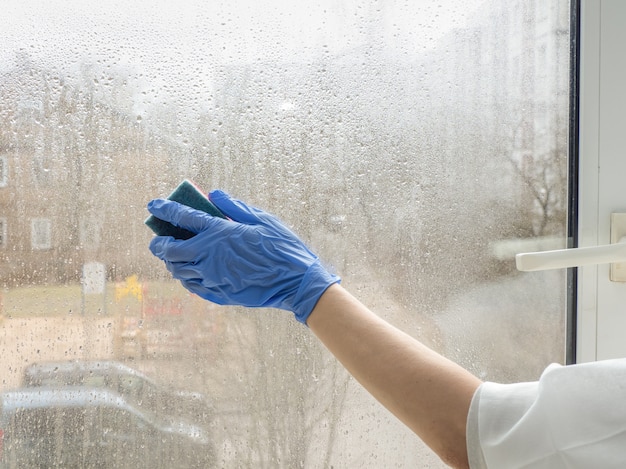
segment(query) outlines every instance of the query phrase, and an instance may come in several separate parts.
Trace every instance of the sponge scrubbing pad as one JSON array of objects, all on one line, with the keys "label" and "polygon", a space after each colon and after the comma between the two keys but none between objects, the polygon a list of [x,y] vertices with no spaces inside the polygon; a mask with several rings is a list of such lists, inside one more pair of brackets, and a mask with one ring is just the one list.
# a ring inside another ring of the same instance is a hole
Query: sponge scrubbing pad
[{"label": "sponge scrubbing pad", "polygon": [[[215,217],[226,218],[221,212],[193,183],[188,180],[183,180],[167,198],[198,210],[203,211]],[[189,239],[196,234],[151,215],[145,220],[145,224],[153,230],[158,236],[171,236],[177,239]]]}]

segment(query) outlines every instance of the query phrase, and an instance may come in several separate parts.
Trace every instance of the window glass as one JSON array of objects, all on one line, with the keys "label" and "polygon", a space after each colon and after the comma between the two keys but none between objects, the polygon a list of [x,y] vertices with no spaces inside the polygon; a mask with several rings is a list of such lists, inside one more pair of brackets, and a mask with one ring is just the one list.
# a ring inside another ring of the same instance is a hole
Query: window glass
[{"label": "window glass", "polygon": [[[172,444],[161,448],[154,467],[180,467],[182,453],[210,467],[445,467],[412,433],[367,395],[288,312],[214,306],[184,291],[147,249],[152,234],[144,224],[148,200],[165,196],[186,177],[207,191],[217,187],[279,216],[303,238],[356,296],[377,313],[486,380],[505,382],[536,379],[547,363],[564,361],[566,288],[564,272],[521,274],[514,269],[515,252],[566,246],[569,49],[569,1],[475,0],[436,2],[312,0],[305,9],[297,2],[168,1],[128,2],[6,0],[0,38],[0,182],[1,244],[0,391],[24,387],[23,372],[28,364],[54,361],[92,364],[80,387],[105,388],[96,370],[105,362],[121,362],[150,379],[157,388],[140,393],[123,378],[116,387],[117,406],[145,417],[153,430],[138,435],[147,449],[165,434]],[[121,467],[123,455],[104,452],[98,458],[112,467]],[[36,414],[26,423],[40,429]]]}]

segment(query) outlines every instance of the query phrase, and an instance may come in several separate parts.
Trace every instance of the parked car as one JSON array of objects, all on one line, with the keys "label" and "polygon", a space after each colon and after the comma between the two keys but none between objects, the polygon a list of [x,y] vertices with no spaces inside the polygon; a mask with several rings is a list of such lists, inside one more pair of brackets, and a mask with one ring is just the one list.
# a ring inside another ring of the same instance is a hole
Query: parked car
[{"label": "parked car", "polygon": [[171,389],[160,385],[144,374],[122,363],[114,361],[88,361],[70,360],[33,363],[24,369],[22,385],[26,387],[39,386],[82,386],[108,388],[122,395],[135,406],[145,411],[187,421],[207,428],[212,418],[212,409],[208,401],[202,393]]},{"label": "parked car", "polygon": [[214,450],[205,431],[197,427],[179,422],[173,423],[160,419],[129,404],[121,395],[103,388],[73,387],[38,387],[19,389],[0,393],[0,467],[9,469],[36,468],[201,468],[214,466]]}]

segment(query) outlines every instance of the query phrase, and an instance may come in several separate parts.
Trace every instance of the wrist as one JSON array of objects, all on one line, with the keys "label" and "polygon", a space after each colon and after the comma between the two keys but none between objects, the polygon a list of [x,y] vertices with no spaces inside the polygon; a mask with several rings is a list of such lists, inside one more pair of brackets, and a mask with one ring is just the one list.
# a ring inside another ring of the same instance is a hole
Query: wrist
[{"label": "wrist", "polygon": [[341,279],[337,276],[329,273],[321,264],[318,259],[306,270],[294,299],[294,305],[297,305],[293,311],[297,320],[303,324],[307,324],[307,320],[316,306],[319,300],[324,294],[330,286],[339,283]]},{"label": "wrist", "polygon": [[348,293],[340,284],[336,283],[329,286],[318,299],[313,309],[307,318],[306,325],[310,328],[325,322],[325,318],[329,315],[334,315],[333,309],[336,304],[340,301],[342,297]]}]

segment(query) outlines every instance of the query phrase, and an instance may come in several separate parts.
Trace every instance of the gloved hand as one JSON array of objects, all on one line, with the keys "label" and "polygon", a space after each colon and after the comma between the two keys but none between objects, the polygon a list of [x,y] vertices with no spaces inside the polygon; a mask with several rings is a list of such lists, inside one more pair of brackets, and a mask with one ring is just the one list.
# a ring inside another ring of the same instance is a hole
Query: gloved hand
[{"label": "gloved hand", "polygon": [[214,217],[176,202],[157,198],[148,204],[148,209],[154,216],[198,234],[187,240],[178,240],[171,237],[157,236],[150,242],[150,249],[153,254],[164,261],[169,271],[190,291],[209,301],[224,305],[238,305],[250,307],[274,307],[294,312],[297,320],[305,324],[319,298],[329,286],[340,281],[339,277],[329,273],[320,263],[319,258],[306,247],[299,238],[275,217],[259,209],[251,207],[221,191],[217,190],[209,194],[210,200],[229,220]]}]

